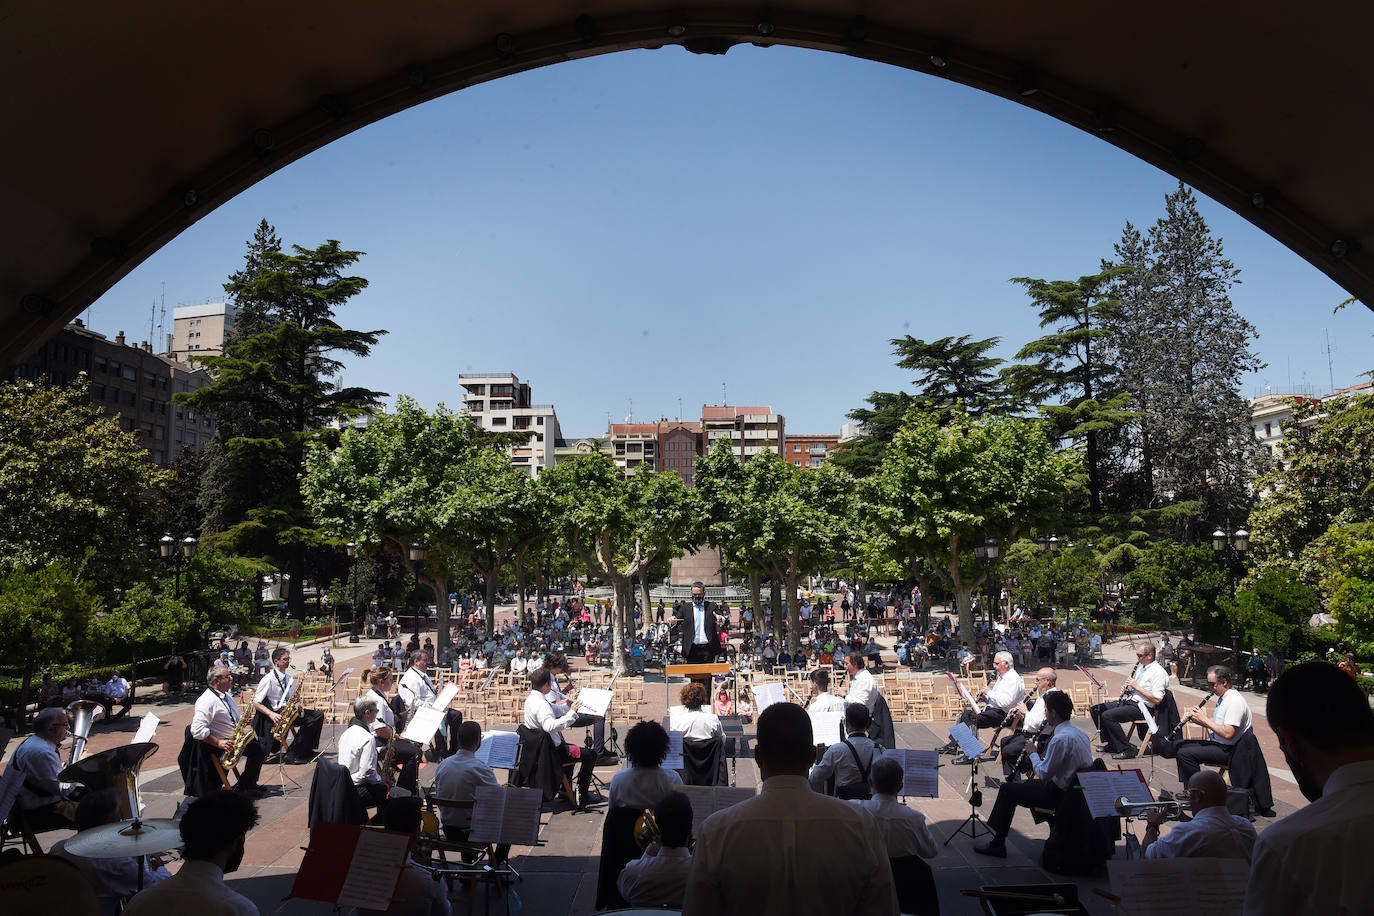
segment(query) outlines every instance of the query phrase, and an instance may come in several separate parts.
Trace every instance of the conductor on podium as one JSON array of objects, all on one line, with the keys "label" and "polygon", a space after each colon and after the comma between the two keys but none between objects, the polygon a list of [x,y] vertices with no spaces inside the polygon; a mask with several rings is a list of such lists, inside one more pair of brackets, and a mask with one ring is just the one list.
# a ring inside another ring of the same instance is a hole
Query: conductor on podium
[{"label": "conductor on podium", "polygon": [[718,631],[719,616],[716,603],[705,600],[705,590],[703,582],[693,582],[691,602],[677,607],[674,612],[675,621],[680,624],[682,637],[681,650],[685,663],[709,663],[715,661],[720,647]]}]

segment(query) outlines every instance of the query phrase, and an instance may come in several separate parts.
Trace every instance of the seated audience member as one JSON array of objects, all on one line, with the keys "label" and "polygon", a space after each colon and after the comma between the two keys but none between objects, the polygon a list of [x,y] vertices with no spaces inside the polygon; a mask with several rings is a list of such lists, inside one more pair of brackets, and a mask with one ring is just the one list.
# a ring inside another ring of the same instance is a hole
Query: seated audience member
[{"label": "seated audience member", "polygon": [[257,916],[259,910],[250,900],[226,886],[223,876],[238,869],[244,855],[246,834],[258,823],[258,813],[252,800],[239,793],[227,790],[214,790],[191,802],[180,819],[179,830],[184,844],[182,852],[183,864],[175,874],[136,894],[122,912],[127,916],[172,916],[176,914],[195,914],[199,916]]},{"label": "seated audience member", "polygon": [[[50,853],[66,858],[74,864],[90,884],[99,899],[102,916],[114,916],[122,910],[125,901],[139,890],[139,861],[133,857],[99,858],[70,854],[65,849],[69,840],[65,839],[53,845]],[[87,793],[76,808],[76,828],[80,831],[119,821],[120,815],[118,795],[112,788]],[[149,887],[171,876],[165,867],[147,867],[143,879],[144,887]]]},{"label": "seated audience member", "polygon": [[102,691],[106,708],[106,716],[109,718],[111,708],[115,705],[121,706],[117,717],[124,717],[129,711],[133,702],[131,687],[128,681],[120,675],[119,670],[113,670],[109,679],[102,685]]},{"label": "seated audience member", "polygon": [[[806,778],[815,755],[810,719],[800,706],[784,702],[772,705],[759,716],[754,752],[762,784],[761,794],[710,816],[699,829],[683,905],[683,914],[721,914],[725,916],[795,916],[800,913],[898,914],[897,901],[887,853],[872,815],[861,807],[813,792]],[[766,895],[760,893],[760,876],[770,876]]]},{"label": "seated audience member", "polygon": [[670,729],[683,733],[684,740],[708,740],[718,737],[722,734],[722,728],[718,716],[707,707],[708,694],[706,688],[697,682],[689,682],[680,690],[680,699],[683,709],[670,711]]},{"label": "seated audience member", "polygon": [[670,791],[653,809],[661,841],[650,845],[638,859],[627,863],[617,881],[618,891],[630,905],[640,907],[664,907],[681,908],[691,861],[689,846],[693,814],[689,801],[682,793]]},{"label": "seated audience member", "polygon": [[732,714],[733,708],[733,704],[730,699],[728,689],[724,686],[722,686],[713,704],[713,709],[717,716],[728,716]]},{"label": "seated audience member", "polygon": [[1374,871],[1369,866],[1367,847],[1369,825],[1374,818],[1374,716],[1364,691],[1340,669],[1320,661],[1291,666],[1271,684],[1265,712],[1300,790],[1311,803],[1269,826],[1256,842],[1244,908],[1246,916],[1358,912],[1374,897]]},{"label": "seated audience member", "polygon": [[1147,826],[1141,845],[1146,858],[1198,857],[1215,858],[1239,858],[1249,862],[1256,839],[1256,830],[1247,818],[1231,815],[1226,808],[1227,785],[1217,772],[1206,770],[1195,773],[1186,784],[1193,815],[1193,820],[1175,824],[1168,834],[1160,838],[1160,826],[1164,819],[1163,810],[1152,811],[1146,816]]},{"label": "seated audience member", "polygon": [[34,732],[21,743],[14,753],[10,765],[25,774],[16,803],[23,811],[31,828],[36,832],[74,827],[77,805],[71,787],[65,788],[57,778],[63,767],[58,748],[69,732],[69,723],[66,711],[59,707],[47,707],[37,713],[33,721]]},{"label": "seated audience member", "polygon": [[[478,786],[499,786],[500,784],[490,766],[478,759],[475,755],[482,741],[481,727],[476,721],[465,721],[457,729],[458,750],[439,764],[433,784],[433,792],[439,798],[461,801],[471,800]],[[439,810],[440,818],[446,836],[453,840],[465,840],[471,817],[471,810],[445,807]]]},{"label": "seated audience member", "polygon": [[662,765],[669,748],[669,736],[658,722],[642,721],[631,727],[626,736],[625,745],[628,767],[615,774],[609,786],[609,803],[611,807],[622,806],[640,809],[653,808],[677,786],[682,784],[681,776],[674,770],[663,769]]},{"label": "seated audience member", "polygon": [[876,755],[876,746],[867,733],[870,720],[868,709],[861,703],[852,703],[845,708],[845,724],[847,737],[839,743],[829,745],[821,759],[811,768],[809,783],[816,792],[835,795],[847,799],[868,799],[870,795],[868,783]]},{"label": "seated audience member", "polygon": [[1044,758],[1035,753],[1031,758],[1035,780],[1004,784],[999,788],[995,804],[987,823],[993,832],[993,839],[974,847],[975,853],[1006,858],[1006,841],[1017,806],[1055,809],[1069,787],[1075,783],[1076,773],[1092,764],[1092,752],[1089,737],[1070,722],[1073,707],[1071,697],[1062,691],[1053,691],[1045,695],[1046,719],[1052,733]]},{"label": "seated audience member", "polygon": [[[357,908],[358,916],[447,916],[451,913],[447,885],[443,879],[437,880],[413,858],[409,858],[402,869],[400,879],[391,902],[384,910]],[[420,832],[422,816],[422,802],[418,797],[408,796],[395,799],[387,807],[382,824],[385,830],[417,836]]]},{"label": "seated audience member", "polygon": [[898,760],[888,757],[875,760],[870,776],[873,799],[854,801],[873,815],[878,824],[890,860],[916,854],[928,860],[937,854],[937,846],[923,814],[899,802],[897,796],[902,787],[904,776],[903,767]]}]

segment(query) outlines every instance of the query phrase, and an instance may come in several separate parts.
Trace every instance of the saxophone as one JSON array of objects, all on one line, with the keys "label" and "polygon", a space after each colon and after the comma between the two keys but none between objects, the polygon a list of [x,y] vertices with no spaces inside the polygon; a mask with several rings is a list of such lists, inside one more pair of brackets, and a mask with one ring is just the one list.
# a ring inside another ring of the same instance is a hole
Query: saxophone
[{"label": "saxophone", "polygon": [[251,717],[242,714],[238,720],[232,733],[229,738],[231,745],[229,749],[224,751],[220,759],[221,765],[226,773],[233,770],[247,745],[257,737],[251,727]]},{"label": "saxophone", "polygon": [[396,737],[396,728],[392,728],[386,744],[380,768],[383,781],[389,785],[395,786],[399,772],[399,768],[394,761],[394,745]]},{"label": "saxophone", "polygon": [[290,735],[290,731],[302,711],[301,689],[295,689],[291,695],[288,701],[279,714],[280,718],[277,724],[272,727],[271,732],[273,738],[285,749],[287,739]]}]

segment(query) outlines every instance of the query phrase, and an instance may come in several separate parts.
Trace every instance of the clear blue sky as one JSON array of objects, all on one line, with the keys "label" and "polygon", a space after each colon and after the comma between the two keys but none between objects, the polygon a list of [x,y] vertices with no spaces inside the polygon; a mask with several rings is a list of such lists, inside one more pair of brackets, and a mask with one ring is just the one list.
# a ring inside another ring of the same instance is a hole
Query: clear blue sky
[{"label": "clear blue sky", "polygon": [[[372,285],[338,316],[346,327],[390,330],[371,357],[350,367],[346,380],[432,404],[460,402],[459,371],[511,370],[532,384],[536,401],[556,404],[565,436],[595,435],[632,412],[636,420],[696,415],[702,403],[721,403],[723,382],[731,404],[772,404],[794,432],[832,432],[873,389],[894,390],[910,380],[893,366],[888,339],[906,333],[929,339],[949,335],[1001,336],[1003,357],[1039,333],[1024,293],[1008,277],[1069,278],[1095,272],[1128,219],[1144,229],[1159,217],[1176,180],[1095,138],[1018,105],[931,77],[837,55],[783,48],[736,47],[725,57],[696,56],[674,47],[604,56],[509,77],[443,98],[358,131],[273,175],[208,216],[130,274],[92,307],[88,322],[97,331],[147,338],[150,310],[166,282],[167,330],[174,304],[218,300],[259,218],[268,218],[286,242],[314,246],[331,237],[367,253],[356,268]],[[1225,208],[1202,198],[1202,211],[1243,275],[1232,299],[1259,331],[1257,349],[1269,367],[1246,380],[1244,394],[1328,387],[1326,332],[1330,335],[1336,387],[1374,367],[1374,316],[1361,305],[1331,314],[1346,294],[1317,270]]]}]

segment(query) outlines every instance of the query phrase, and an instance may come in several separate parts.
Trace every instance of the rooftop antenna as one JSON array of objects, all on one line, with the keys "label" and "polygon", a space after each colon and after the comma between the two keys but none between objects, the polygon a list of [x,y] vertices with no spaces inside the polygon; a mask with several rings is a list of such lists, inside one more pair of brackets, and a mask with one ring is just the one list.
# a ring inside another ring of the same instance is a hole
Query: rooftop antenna
[{"label": "rooftop antenna", "polygon": [[677,418],[679,422],[681,421],[682,409],[682,398],[679,396],[677,399],[679,408]]},{"label": "rooftop antenna", "polygon": [[728,406],[728,398],[726,388],[726,383],[722,381],[722,406]]},{"label": "rooftop antenna", "polygon": [[1329,329],[1324,329],[1326,354],[1327,356],[1329,380],[1329,391],[1334,394],[1335,391],[1332,352],[1332,347],[1329,335]]},{"label": "rooftop antenna", "polygon": [[165,334],[165,293],[166,283],[164,279],[161,283],[161,297],[160,308],[157,326],[157,339],[154,345],[164,343],[163,338]]},{"label": "rooftop antenna", "polygon": [[633,414],[633,401],[631,397],[629,400],[629,412],[626,416],[624,422],[628,423],[632,422]]}]

